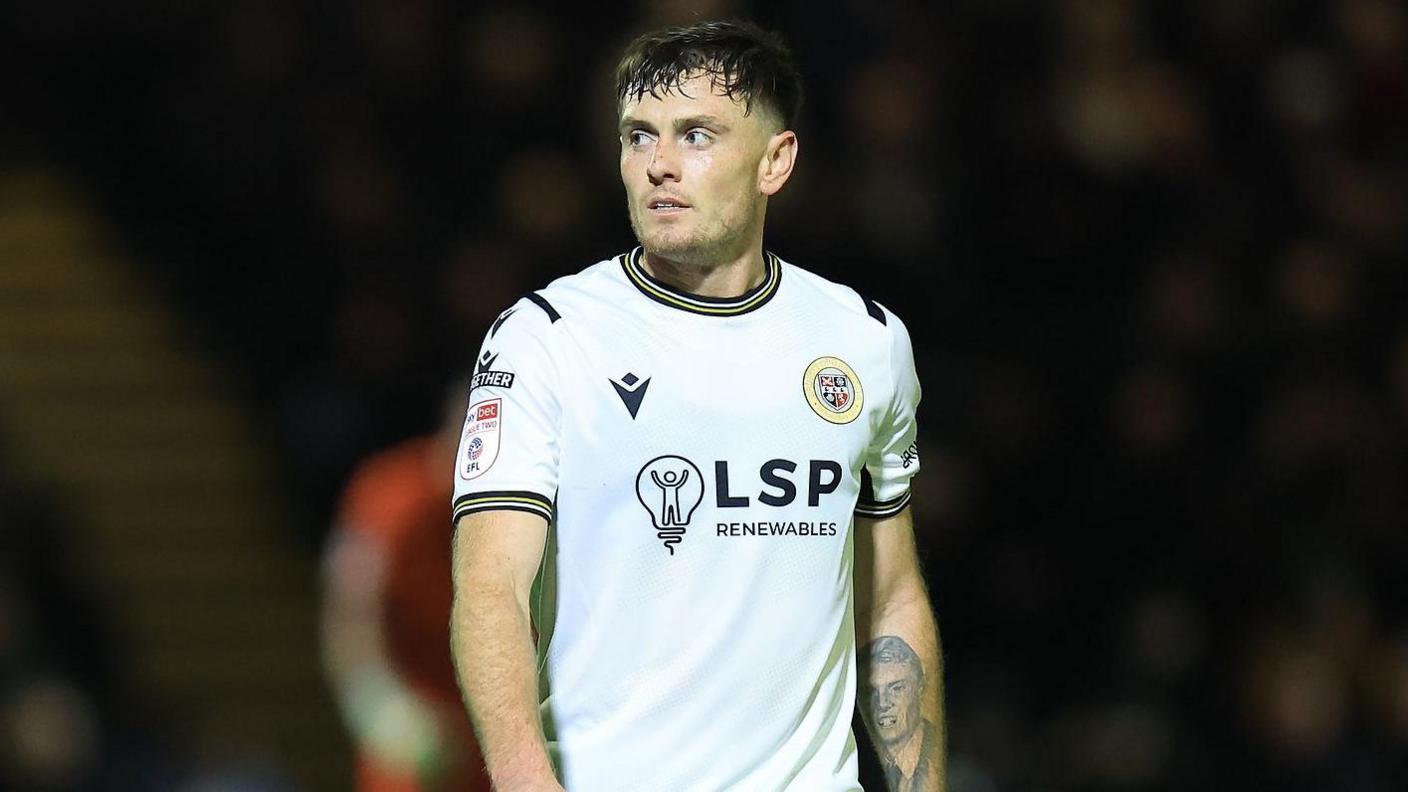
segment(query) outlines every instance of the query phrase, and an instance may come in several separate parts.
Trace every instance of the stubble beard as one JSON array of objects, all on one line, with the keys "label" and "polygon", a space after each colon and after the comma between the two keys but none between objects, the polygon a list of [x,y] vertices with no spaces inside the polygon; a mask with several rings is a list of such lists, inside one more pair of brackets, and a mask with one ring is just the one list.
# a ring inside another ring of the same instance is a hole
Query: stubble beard
[{"label": "stubble beard", "polygon": [[647,234],[643,224],[643,218],[633,210],[630,215],[633,232],[646,252],[679,265],[706,270],[731,260],[747,231],[748,219],[756,208],[750,205],[735,217],[722,217],[709,228],[695,224],[688,230],[673,229],[663,224],[655,226],[654,234]]}]

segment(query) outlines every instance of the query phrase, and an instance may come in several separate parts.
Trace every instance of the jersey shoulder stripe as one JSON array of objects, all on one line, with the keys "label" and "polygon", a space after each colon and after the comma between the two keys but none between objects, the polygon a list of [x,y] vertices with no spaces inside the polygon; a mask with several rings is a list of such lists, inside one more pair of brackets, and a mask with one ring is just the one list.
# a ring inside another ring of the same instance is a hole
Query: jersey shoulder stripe
[{"label": "jersey shoulder stripe", "polygon": [[868,314],[882,325],[888,325],[888,323],[884,310],[875,302],[865,295],[860,295]]},{"label": "jersey shoulder stripe", "polygon": [[[884,326],[889,326],[896,317],[881,304],[848,285],[835,281],[799,266],[783,260],[787,276],[792,284],[813,291],[812,298],[834,305],[838,309],[852,315],[866,317],[865,322],[873,320]],[[877,333],[883,332],[876,328]]]},{"label": "jersey shoulder stripe", "polygon": [[543,310],[547,315],[551,323],[555,323],[561,319],[561,316],[551,303],[547,299],[537,292],[530,292],[523,296]]},{"label": "jersey shoulder stripe", "polygon": [[[541,314],[547,319],[547,325],[553,325],[564,319],[571,320],[587,317],[600,310],[603,302],[612,305],[619,304],[620,296],[616,291],[628,287],[621,277],[619,268],[621,255],[600,260],[577,271],[554,278],[544,286],[523,294],[505,314],[513,313],[523,309],[526,303],[532,303]],[[495,325],[495,330],[504,321],[506,314]]]}]

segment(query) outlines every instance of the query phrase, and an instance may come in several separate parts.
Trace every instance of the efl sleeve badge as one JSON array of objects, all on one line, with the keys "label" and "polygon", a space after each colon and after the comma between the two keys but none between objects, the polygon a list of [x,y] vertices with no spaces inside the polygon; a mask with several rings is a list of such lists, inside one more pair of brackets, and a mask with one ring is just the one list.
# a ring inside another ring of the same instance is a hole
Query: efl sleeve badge
[{"label": "efl sleeve badge", "polygon": [[459,476],[466,480],[475,479],[489,469],[497,458],[500,445],[503,406],[501,398],[492,398],[472,404],[469,409],[461,442],[461,457],[459,463]]}]

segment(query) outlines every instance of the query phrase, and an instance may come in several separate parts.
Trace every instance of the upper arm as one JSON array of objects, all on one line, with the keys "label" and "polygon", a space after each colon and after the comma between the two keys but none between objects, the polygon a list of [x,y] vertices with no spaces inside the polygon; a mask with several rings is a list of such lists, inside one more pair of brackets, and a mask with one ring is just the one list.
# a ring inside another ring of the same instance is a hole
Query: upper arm
[{"label": "upper arm", "polygon": [[920,469],[917,441],[917,426],[916,415],[921,393],[913,358],[913,351],[907,330],[899,318],[887,312],[886,328],[889,332],[889,395],[869,443],[861,476],[861,490],[856,509],[856,517],[880,520],[899,515],[907,506],[910,496],[910,480]]},{"label": "upper arm", "polygon": [[352,608],[369,609],[375,605],[382,591],[387,563],[385,543],[370,533],[339,526],[334,531],[323,558],[324,606],[330,611]]},{"label": "upper arm", "polygon": [[468,515],[505,511],[551,521],[557,491],[561,413],[558,378],[553,350],[553,321],[547,312],[525,299],[509,310],[494,324],[476,357],[476,369],[469,394],[469,403],[456,457],[451,520],[458,525]]},{"label": "upper arm", "polygon": [[[366,622],[366,615],[380,609],[396,527],[405,520],[397,521],[402,463],[407,454],[399,450],[383,452],[360,464],[353,473],[341,497],[336,520],[323,556],[322,564],[325,626],[334,629],[345,623]],[[422,458],[416,457],[417,464],[423,464]]]},{"label": "upper arm", "polygon": [[541,296],[521,300],[494,322],[478,354],[455,464],[452,519],[456,527],[454,542],[454,580],[457,595],[476,586],[510,587],[525,605],[542,556],[557,493],[560,425],[559,383],[553,350],[555,312]]},{"label": "upper arm", "polygon": [[924,593],[909,502],[911,480],[920,467],[916,440],[917,434],[916,413],[921,394],[908,333],[903,323],[887,310],[885,326],[889,329],[890,395],[867,450],[855,520],[856,611],[879,611]]}]

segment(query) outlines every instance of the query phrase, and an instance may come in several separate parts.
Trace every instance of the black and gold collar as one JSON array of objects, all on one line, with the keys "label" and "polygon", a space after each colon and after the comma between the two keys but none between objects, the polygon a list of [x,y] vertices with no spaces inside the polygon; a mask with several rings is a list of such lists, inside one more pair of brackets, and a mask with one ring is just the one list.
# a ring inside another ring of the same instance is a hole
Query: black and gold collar
[{"label": "black and gold collar", "polygon": [[737,297],[723,298],[700,296],[679,290],[648,274],[642,265],[643,249],[637,246],[633,251],[620,257],[623,269],[628,280],[646,296],[664,305],[693,313],[712,316],[736,316],[753,311],[770,301],[777,292],[781,276],[781,265],[776,256],[769,252],[764,251],[765,277],[759,285]]}]

